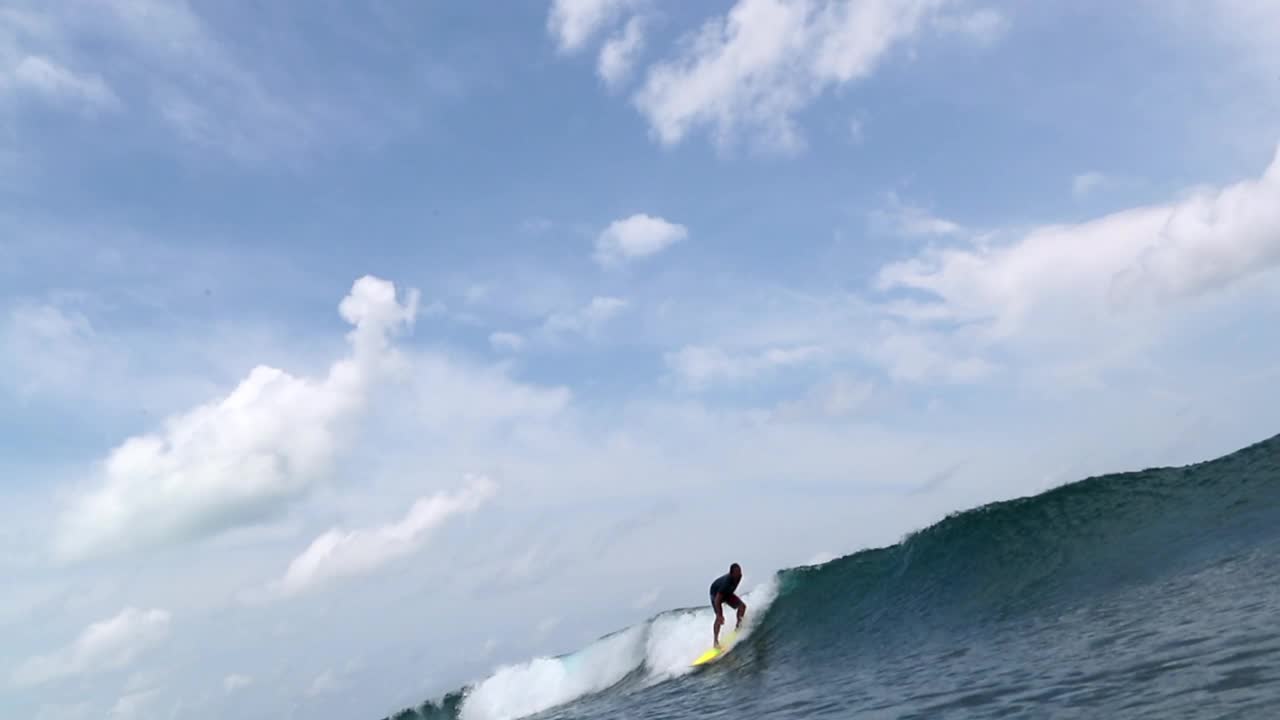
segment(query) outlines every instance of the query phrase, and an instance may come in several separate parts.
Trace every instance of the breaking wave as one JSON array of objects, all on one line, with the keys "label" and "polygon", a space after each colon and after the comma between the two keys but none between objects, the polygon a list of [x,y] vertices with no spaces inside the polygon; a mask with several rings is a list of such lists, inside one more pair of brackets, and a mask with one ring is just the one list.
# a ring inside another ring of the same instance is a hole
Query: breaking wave
[{"label": "breaking wave", "polygon": [[[751,608],[737,645],[747,649],[727,656],[723,666],[747,665],[765,657],[774,664],[816,664],[826,669],[854,665],[859,654],[921,648],[940,637],[948,648],[967,637],[980,637],[997,625],[1021,618],[1052,617],[1103,598],[1110,592],[1172,575],[1189,564],[1244,551],[1280,533],[1280,440],[1278,436],[1219,459],[1184,467],[1155,469],[1090,478],[1031,497],[995,503],[954,514],[889,546],[859,552],[818,565],[783,570],[744,596]],[[501,667],[487,678],[443,698],[394,715],[393,720],[507,720],[528,716],[593,696],[637,691],[690,674],[689,661],[707,647],[712,611],[707,607],[670,611],[600,639],[576,652]]]}]

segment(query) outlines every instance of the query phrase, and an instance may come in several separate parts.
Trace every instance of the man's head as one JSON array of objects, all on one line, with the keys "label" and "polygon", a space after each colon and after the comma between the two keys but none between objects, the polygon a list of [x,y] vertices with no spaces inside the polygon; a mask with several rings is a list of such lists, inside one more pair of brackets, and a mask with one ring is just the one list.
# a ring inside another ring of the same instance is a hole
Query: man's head
[{"label": "man's head", "polygon": [[731,577],[735,579],[740,578],[742,574],[741,566],[736,562],[731,564],[729,572]]}]

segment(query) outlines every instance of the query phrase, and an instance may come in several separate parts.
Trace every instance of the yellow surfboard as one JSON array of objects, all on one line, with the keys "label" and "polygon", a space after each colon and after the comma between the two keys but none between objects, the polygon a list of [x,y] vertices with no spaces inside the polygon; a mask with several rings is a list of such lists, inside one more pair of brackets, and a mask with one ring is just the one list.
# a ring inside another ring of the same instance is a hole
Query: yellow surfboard
[{"label": "yellow surfboard", "polygon": [[692,662],[692,666],[697,666],[705,664],[727,653],[737,636],[737,631],[732,631],[722,639],[720,649],[713,647],[705,652]]}]

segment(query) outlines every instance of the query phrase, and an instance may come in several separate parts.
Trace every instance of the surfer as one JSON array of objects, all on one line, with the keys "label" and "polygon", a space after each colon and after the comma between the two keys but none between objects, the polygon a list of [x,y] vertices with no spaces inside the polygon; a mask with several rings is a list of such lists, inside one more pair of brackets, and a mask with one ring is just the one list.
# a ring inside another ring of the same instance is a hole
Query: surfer
[{"label": "surfer", "polygon": [[714,648],[720,649],[719,632],[724,621],[721,605],[726,604],[736,609],[737,621],[735,628],[740,628],[746,609],[746,605],[735,593],[742,576],[740,565],[736,562],[731,565],[728,573],[716,579],[710,586],[710,594],[711,604],[715,613],[715,620],[713,630]]}]

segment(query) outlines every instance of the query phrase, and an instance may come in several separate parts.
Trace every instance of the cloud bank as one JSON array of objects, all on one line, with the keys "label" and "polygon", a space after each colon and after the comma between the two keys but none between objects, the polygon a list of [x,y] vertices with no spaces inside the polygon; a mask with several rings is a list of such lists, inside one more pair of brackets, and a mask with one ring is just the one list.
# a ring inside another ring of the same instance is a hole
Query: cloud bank
[{"label": "cloud bank", "polygon": [[60,558],[71,559],[201,538],[270,517],[324,478],[343,442],[342,425],[360,409],[370,385],[396,367],[398,356],[390,346],[391,335],[414,321],[418,297],[415,291],[401,304],[392,283],[368,276],[358,279],[339,307],[341,316],[355,327],[348,335],[351,355],[332,365],[327,376],[319,380],[296,377],[276,367],[258,366],[227,396],[167,420],[162,430],[129,439],[107,455],[95,487],[76,496],[60,522],[55,549]]}]

